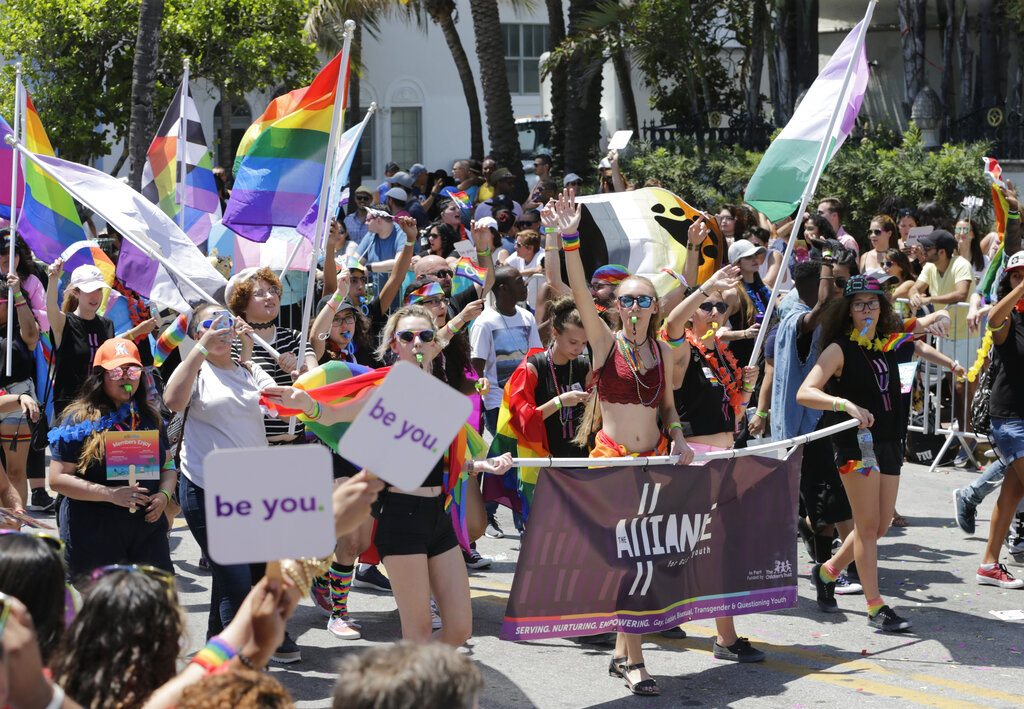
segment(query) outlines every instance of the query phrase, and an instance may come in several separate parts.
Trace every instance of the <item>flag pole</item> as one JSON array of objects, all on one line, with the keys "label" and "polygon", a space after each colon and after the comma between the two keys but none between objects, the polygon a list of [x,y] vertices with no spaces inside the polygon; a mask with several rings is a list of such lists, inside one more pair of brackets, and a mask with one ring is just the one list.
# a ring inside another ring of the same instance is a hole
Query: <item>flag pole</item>
[{"label": "flag pole", "polygon": [[[15,252],[18,216],[17,191],[18,183],[17,179],[20,160],[17,155],[12,155],[11,199],[10,204],[11,213],[9,243],[9,272],[15,272]],[[14,136],[23,140],[25,136],[23,103],[24,89],[22,81],[23,66],[20,62],[15,65],[16,79],[15,103],[13,121]],[[12,366],[13,326],[15,306],[12,294],[8,290],[5,376],[12,376]]]},{"label": "flag pole", "polygon": [[[325,232],[325,224],[327,213],[327,192],[332,175],[335,149],[341,130],[346,97],[345,93],[349,69],[350,48],[356,26],[355,20],[346,20],[344,24],[342,56],[338,76],[323,175],[321,182],[319,202],[305,298],[303,302],[303,313],[299,344],[297,367],[301,368],[305,360],[314,290],[316,269]],[[292,417],[289,421],[289,433],[294,433],[296,419]]]},{"label": "flag pole", "polygon": [[865,16],[860,25],[856,45],[844,76],[843,83],[820,146],[806,187],[803,193],[797,213],[794,228],[790,235],[782,261],[782,265],[771,290],[770,296],[754,346],[748,366],[755,366],[768,331],[768,324],[773,313],[779,290],[785,279],[786,271],[795,246],[797,231],[802,224],[807,206],[816,189],[822,173],[835,126],[839,119],[843,107],[848,99],[847,93],[854,70],[859,61],[860,54],[864,47],[867,28],[878,0],[870,0]]},{"label": "flag pole", "polygon": [[186,163],[187,127],[185,110],[189,87],[190,59],[186,56],[183,67],[183,77],[179,95],[179,110],[178,133],[176,141],[177,162],[176,167],[175,202],[180,207],[177,214],[179,225],[183,232],[185,228],[185,204],[186,200],[185,185],[187,167]]},{"label": "flag pole", "polygon": [[[52,172],[46,164],[38,160],[35,154],[11,136],[7,136],[6,142],[23,155],[57,182],[75,199],[91,209],[112,224],[122,236],[142,251],[145,255],[161,264],[166,270],[192,289],[195,293],[208,302],[217,303],[216,299],[170,262],[159,249],[155,249],[149,244],[142,240],[135,237],[131,230],[121,228],[115,221],[79,193],[76,189],[62,181],[59,177]],[[254,341],[276,358],[280,356],[278,352],[260,337],[254,334]]]}]

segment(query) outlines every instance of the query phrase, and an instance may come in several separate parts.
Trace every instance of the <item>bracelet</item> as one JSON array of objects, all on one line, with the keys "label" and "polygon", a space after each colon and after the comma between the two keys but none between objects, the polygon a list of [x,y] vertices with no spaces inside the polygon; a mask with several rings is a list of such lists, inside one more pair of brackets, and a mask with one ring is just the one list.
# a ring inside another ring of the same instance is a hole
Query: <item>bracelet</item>
[{"label": "bracelet", "polygon": [[236,655],[236,656],[244,666],[253,671],[259,671],[248,657],[244,655],[240,650]]},{"label": "bracelet", "polygon": [[575,251],[579,249],[579,234],[577,231],[576,233],[568,234],[563,233],[561,237],[562,239],[563,249],[566,251]]},{"label": "bracelet", "polygon": [[744,382],[742,385],[742,389],[747,392],[753,392],[755,388],[755,387]]},{"label": "bracelet", "polygon": [[488,249],[483,251],[478,250],[477,249],[476,254],[480,257],[490,256],[492,250]]},{"label": "bracelet", "polygon": [[308,414],[303,411],[303,415],[305,416],[307,420],[312,421],[319,419],[322,414],[322,409],[321,405],[319,401],[314,400],[315,408],[315,414]]},{"label": "bracelet", "polygon": [[65,698],[65,692],[59,685],[54,682],[52,686],[53,690],[53,694],[51,699],[44,709],[58,709],[63,705]]},{"label": "bracelet", "polygon": [[561,410],[563,407],[563,405],[560,398],[560,394],[554,398],[557,410]]},{"label": "bracelet", "polygon": [[992,327],[991,323],[986,323],[986,329],[991,332],[996,332],[1000,330],[1005,326],[1009,319],[1004,319],[1002,323],[997,327]]},{"label": "bracelet", "polygon": [[700,250],[700,245],[695,246],[688,243],[686,247],[688,251],[692,251],[699,252]]},{"label": "bracelet", "polygon": [[200,343],[196,343],[195,348],[205,358],[209,356],[209,350],[204,346]]},{"label": "bracelet", "polygon": [[550,251],[558,251],[560,247],[554,246],[545,246],[544,249],[545,252]]},{"label": "bracelet", "polygon": [[25,304],[25,299],[23,294],[20,290],[15,293],[14,298],[16,304]]},{"label": "bracelet", "polygon": [[768,418],[769,414],[768,412],[762,411],[755,411],[755,415],[765,419]]},{"label": "bracelet", "polygon": [[960,366],[958,361],[957,360],[953,360],[951,366],[950,364],[950,369],[951,371],[955,371],[957,367],[959,367]]},{"label": "bracelet", "polygon": [[210,638],[210,639],[205,647],[196,654],[191,663],[197,664],[204,668],[208,674],[213,672],[228,661],[237,654],[236,650],[218,636]]},{"label": "bracelet", "polygon": [[1021,213],[1017,212],[1008,211],[1007,214],[1007,219],[1020,219],[1020,214]]},{"label": "bracelet", "polygon": [[846,401],[838,397],[834,397],[832,404],[832,411],[835,412],[837,411],[844,412],[846,411]]},{"label": "bracelet", "polygon": [[710,297],[710,294],[703,288],[702,284],[697,287],[698,291],[706,297]]},{"label": "bracelet", "polygon": [[682,424],[678,421],[675,422],[669,425],[667,430],[671,433],[672,430],[676,428],[682,430]]},{"label": "bracelet", "polygon": [[167,500],[167,503],[170,504],[171,502],[171,495],[166,490],[160,489],[159,488],[158,493],[164,494]]}]

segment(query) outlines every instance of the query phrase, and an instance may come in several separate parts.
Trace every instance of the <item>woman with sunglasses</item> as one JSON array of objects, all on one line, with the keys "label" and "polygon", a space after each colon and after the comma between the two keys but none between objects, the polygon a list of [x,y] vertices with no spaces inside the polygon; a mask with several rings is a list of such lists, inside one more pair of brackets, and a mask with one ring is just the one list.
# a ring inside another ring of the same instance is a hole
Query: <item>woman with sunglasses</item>
[{"label": "woman with sunglasses", "polygon": [[373,367],[373,356],[369,334],[369,320],[359,310],[348,296],[349,288],[349,272],[345,269],[345,278],[339,277],[337,289],[333,295],[323,297],[318,305],[318,312],[311,326],[310,337],[310,344],[319,364],[337,360],[358,364],[369,367]]},{"label": "woman with sunglasses", "polygon": [[[431,640],[431,592],[445,621],[436,638],[457,648],[465,643],[472,633],[472,612],[467,572],[449,515],[445,510],[444,473],[446,462],[443,456],[421,486],[413,490],[387,489],[382,498],[375,537],[375,543],[388,573],[400,615],[403,639],[422,643]],[[382,335],[379,357],[410,363],[428,371],[446,343],[447,330],[438,330],[433,315],[421,305],[406,305],[391,315]],[[361,397],[336,406],[323,406],[314,401],[307,392],[291,387],[271,387],[263,392],[267,400],[288,409],[301,409],[309,417],[328,425],[342,421],[352,421],[369,398]],[[467,460],[464,469],[470,473],[504,474],[512,465],[508,454],[480,461]]]},{"label": "woman with sunglasses", "polygon": [[838,612],[833,596],[836,580],[845,567],[854,559],[868,606],[868,625],[884,631],[897,632],[910,628],[912,623],[896,614],[881,598],[878,583],[877,542],[887,531],[893,518],[903,460],[907,417],[900,388],[896,347],[903,342],[890,336],[903,334],[902,322],[895,315],[877,279],[857,275],[848,280],[843,297],[830,300],[822,317],[820,343],[827,343],[796,395],[797,404],[822,411],[836,423],[849,416],[858,420],[860,429],[846,430],[832,436],[840,475],[851,506],[855,528],[828,562],[814,565],[811,574],[822,610]]},{"label": "woman with sunglasses", "polygon": [[899,248],[896,225],[888,215],[881,214],[873,217],[870,224],[869,233],[869,240],[873,249],[864,251],[860,258],[859,267],[861,272],[866,272],[882,268],[881,264],[885,257],[886,252],[891,248]]},{"label": "woman with sunglasses", "polygon": [[976,237],[977,231],[972,221],[965,216],[956,221],[954,232],[954,237],[957,243],[957,253],[971,264],[975,279],[979,279],[984,276],[988,266],[989,258],[982,250],[982,240]]},{"label": "woman with sunglasses", "polygon": [[458,238],[458,233],[455,228],[442,221],[435,221],[425,229],[424,234],[426,248],[420,248],[421,255],[434,255],[445,259],[453,270],[458,260],[458,253],[455,249],[455,243]]},{"label": "woman with sunglasses", "polygon": [[[98,567],[115,563],[149,564],[173,573],[167,537],[168,521],[163,513],[175,489],[176,470],[167,455],[167,441],[161,417],[150,402],[137,347],[129,340],[117,337],[104,342],[97,351],[92,370],[79,395],[65,411],[61,425],[48,432],[51,451],[50,486],[64,497],[59,523],[69,575],[72,581]],[[126,459],[111,460],[111,450],[133,440],[146,441],[142,450],[122,454]],[[131,473],[123,468],[138,465]]]},{"label": "woman with sunglasses", "polygon": [[[590,457],[666,455],[670,436],[681,466],[693,460],[693,452],[687,444],[676,411],[671,383],[674,376],[674,363],[671,348],[657,337],[659,323],[657,291],[649,280],[634,275],[622,280],[615,290],[620,327],[613,332],[600,317],[591,294],[579,250],[580,207],[569,194],[563,193],[553,207],[557,217],[570,284],[593,355],[592,365],[598,394],[590,398],[575,441],[591,449]],[[609,669],[611,676],[621,677],[633,694],[649,696],[660,694],[658,686],[644,666],[640,636],[619,631]]]},{"label": "woman with sunglasses", "polygon": [[892,284],[893,306],[901,315],[909,317],[909,308],[907,304],[894,302],[896,300],[908,298],[916,280],[910,260],[900,248],[894,247],[887,250],[879,261],[879,265],[886,274],[894,277]]}]

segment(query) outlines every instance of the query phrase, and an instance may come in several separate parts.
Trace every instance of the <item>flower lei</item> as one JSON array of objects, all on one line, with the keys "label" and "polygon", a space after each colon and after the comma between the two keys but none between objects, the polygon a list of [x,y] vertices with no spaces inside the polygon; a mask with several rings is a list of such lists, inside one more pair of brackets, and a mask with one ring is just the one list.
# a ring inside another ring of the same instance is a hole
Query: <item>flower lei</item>
[{"label": "flower lei", "polygon": [[975,361],[968,371],[967,378],[970,382],[974,382],[977,378],[994,344],[993,339],[993,331],[986,328],[986,331],[982,341],[981,346],[977,351],[977,356]]},{"label": "flower lei", "polygon": [[911,333],[897,333],[889,336],[884,341],[880,336],[870,340],[856,331],[856,329],[851,329],[849,337],[850,340],[867,350],[874,350],[880,352],[888,352],[893,350],[907,342],[914,339],[915,336]]},{"label": "flower lei", "polygon": [[[719,349],[719,340],[716,336],[714,352],[708,351],[700,340],[690,329],[685,329],[685,337],[688,343],[698,351],[709,367],[717,376],[725,388],[729,402],[737,416],[740,416],[745,407],[743,400],[742,381],[742,370],[733,354],[727,349]],[[721,364],[715,355],[722,354],[731,371]]]},{"label": "flower lei", "polygon": [[113,289],[115,290],[127,299],[130,318],[133,326],[136,326],[143,321],[151,317],[149,309],[142,298],[139,294],[129,289],[118,280],[114,279]]},{"label": "flower lei", "polygon": [[128,401],[116,410],[96,420],[88,420],[75,424],[70,423],[50,429],[47,436],[50,446],[54,445],[59,441],[70,442],[83,440],[96,432],[103,431],[124,423],[129,418],[135,418],[133,401]]}]

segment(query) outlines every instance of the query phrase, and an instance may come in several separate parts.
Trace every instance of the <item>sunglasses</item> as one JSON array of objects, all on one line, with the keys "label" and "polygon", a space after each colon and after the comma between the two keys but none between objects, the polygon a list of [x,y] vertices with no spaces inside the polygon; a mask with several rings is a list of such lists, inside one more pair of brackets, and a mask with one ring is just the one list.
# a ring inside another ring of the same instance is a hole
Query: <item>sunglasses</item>
[{"label": "sunglasses", "polygon": [[881,261],[879,262],[881,267],[884,268],[891,268],[895,263],[896,262],[889,260],[891,261]]},{"label": "sunglasses", "polygon": [[446,279],[451,279],[453,276],[453,272],[449,269],[442,269],[437,271],[426,273],[423,275],[432,276],[439,280]]},{"label": "sunglasses", "polygon": [[356,201],[371,201],[372,197],[368,195],[356,195],[355,198]]},{"label": "sunglasses", "polygon": [[882,234],[884,230],[880,229],[872,229],[869,231],[873,234],[877,236]]},{"label": "sunglasses", "polygon": [[423,343],[431,343],[435,338],[436,331],[432,330],[413,331],[411,330],[404,330],[396,332],[396,336],[402,343],[411,343],[417,339]]},{"label": "sunglasses", "polygon": [[625,308],[631,308],[635,302],[641,308],[648,308],[654,303],[654,296],[644,295],[639,296],[623,295],[618,297],[618,301],[621,306]]},{"label": "sunglasses", "polygon": [[846,285],[847,285],[848,279],[842,278],[834,278],[834,284],[839,290],[845,289]]},{"label": "sunglasses", "polygon": [[582,185],[582,180],[576,180],[578,181],[573,181],[566,183],[566,186],[578,186]]},{"label": "sunglasses", "polygon": [[710,313],[714,310],[722,314],[726,313],[729,307],[727,303],[721,301],[716,303],[704,302],[699,305],[699,308],[703,311]]},{"label": "sunglasses", "polygon": [[118,368],[106,371],[108,376],[112,381],[119,381],[126,377],[132,381],[136,381],[140,379],[142,371],[142,367],[136,366],[129,366],[127,369],[123,368]]},{"label": "sunglasses", "polygon": [[64,542],[60,539],[45,533],[39,530],[20,530],[1,529],[0,535],[8,535],[12,534],[37,538],[42,540],[48,544],[56,551],[62,552],[64,548]]},{"label": "sunglasses", "polygon": [[424,306],[441,305],[445,305],[447,301],[443,296],[434,296],[436,297],[427,298],[422,300],[417,304]]},{"label": "sunglasses", "polygon": [[273,286],[268,289],[259,289],[254,291],[253,294],[254,297],[261,298],[267,297],[271,294],[281,298],[282,292],[282,288],[275,286]]},{"label": "sunglasses", "polygon": [[133,564],[129,565],[119,564],[114,564],[101,567],[94,570],[91,575],[91,580],[94,583],[104,576],[117,571],[124,571],[132,573],[142,573],[150,577],[158,580],[166,584],[169,590],[174,591],[175,587],[174,575],[167,571],[151,565],[143,565]]},{"label": "sunglasses", "polygon": [[954,231],[955,234],[966,234],[970,233],[970,229],[967,227],[963,227],[959,228],[956,228]]}]

